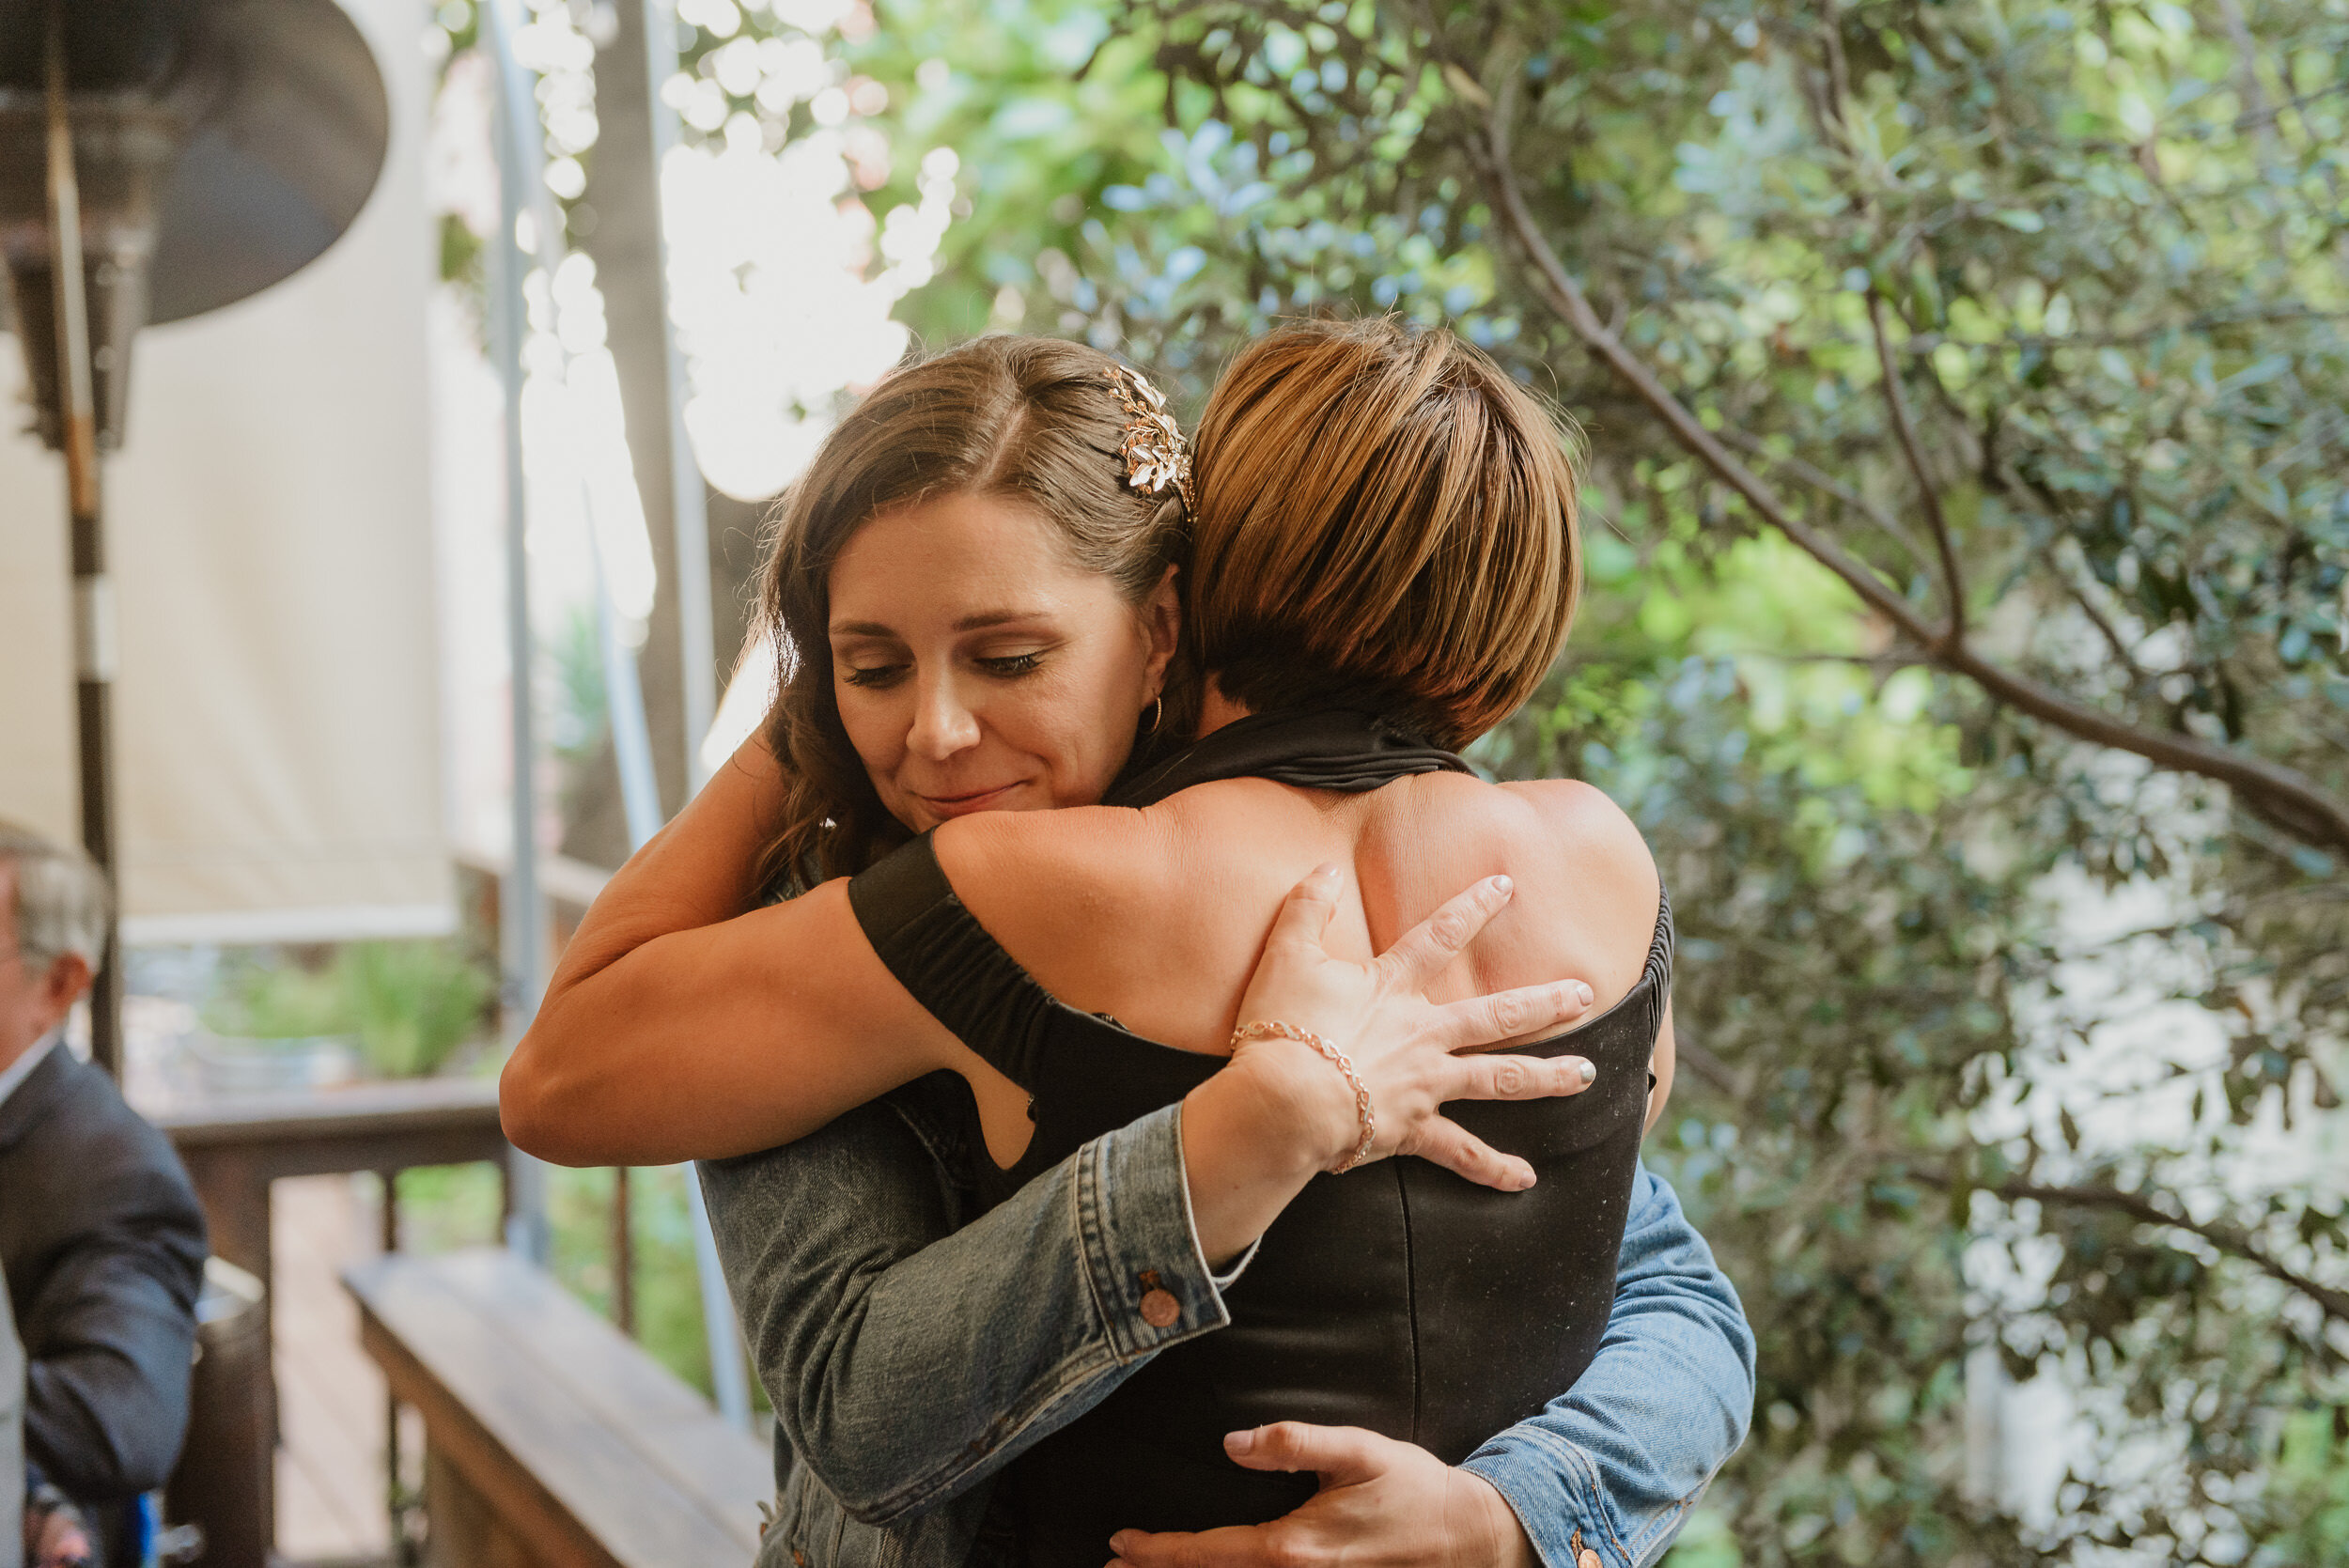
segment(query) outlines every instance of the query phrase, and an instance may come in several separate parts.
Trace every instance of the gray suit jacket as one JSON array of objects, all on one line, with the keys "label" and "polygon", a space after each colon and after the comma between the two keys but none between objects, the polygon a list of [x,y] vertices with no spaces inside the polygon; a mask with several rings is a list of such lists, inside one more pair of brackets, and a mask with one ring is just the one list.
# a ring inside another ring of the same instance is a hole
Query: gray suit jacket
[{"label": "gray suit jacket", "polygon": [[22,1422],[24,1385],[24,1357],[16,1334],[7,1292],[0,1289],[0,1568],[22,1568],[22,1510],[25,1487],[22,1448]]},{"label": "gray suit jacket", "polygon": [[58,1048],[0,1104],[0,1260],[27,1362],[23,1455],[70,1498],[97,1514],[163,1483],[177,1460],[186,1429],[195,1323],[194,1313],[207,1246],[204,1218],[184,1168],[165,1137],[130,1109],[104,1073]]}]

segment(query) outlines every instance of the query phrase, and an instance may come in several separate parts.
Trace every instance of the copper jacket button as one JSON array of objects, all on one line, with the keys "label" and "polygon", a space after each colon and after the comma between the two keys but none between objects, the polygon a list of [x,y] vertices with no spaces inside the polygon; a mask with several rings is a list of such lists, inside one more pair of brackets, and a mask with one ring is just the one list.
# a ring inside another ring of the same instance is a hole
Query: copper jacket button
[{"label": "copper jacket button", "polygon": [[1144,1321],[1154,1327],[1163,1329],[1174,1324],[1180,1314],[1180,1307],[1175,1297],[1165,1289],[1152,1289],[1143,1296],[1140,1302],[1140,1312]]}]

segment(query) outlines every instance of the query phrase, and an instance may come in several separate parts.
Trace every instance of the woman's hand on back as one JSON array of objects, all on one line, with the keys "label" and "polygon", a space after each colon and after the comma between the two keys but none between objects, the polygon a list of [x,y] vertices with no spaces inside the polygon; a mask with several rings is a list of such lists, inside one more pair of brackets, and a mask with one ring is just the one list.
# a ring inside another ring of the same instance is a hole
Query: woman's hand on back
[{"label": "woman's hand on back", "polygon": [[1587,1060],[1477,1053],[1472,1048],[1545,1031],[1581,1017],[1591,1005],[1591,988],[1571,979],[1442,1004],[1427,1002],[1423,991],[1510,900],[1508,878],[1488,877],[1452,899],[1368,964],[1333,957],[1324,943],[1343,878],[1336,866],[1323,866],[1291,890],[1237,1014],[1240,1024],[1279,1023],[1319,1035],[1349,1058],[1353,1079],[1309,1044],[1277,1035],[1240,1041],[1229,1064],[1185,1098],[1182,1138],[1194,1224],[1206,1258],[1214,1265],[1240,1254],[1316,1173],[1347,1164],[1362,1141],[1355,1079],[1367,1093],[1376,1130],[1366,1158],[1415,1155],[1483,1185],[1512,1192],[1532,1186],[1534,1172],[1523,1159],[1496,1151],[1441,1113],[1446,1100],[1535,1099],[1580,1093],[1594,1077]]},{"label": "woman's hand on back", "polygon": [[[1480,1052],[1476,1048],[1570,1023],[1587,1012],[1594,995],[1587,985],[1571,979],[1440,1004],[1427,1002],[1422,992],[1509,902],[1514,890],[1507,877],[1488,877],[1454,897],[1367,965],[1333,957],[1323,944],[1344,878],[1339,867],[1325,864],[1290,892],[1237,1015],[1240,1024],[1281,1023],[1319,1035],[1346,1055],[1368,1095],[1377,1128],[1364,1160],[1401,1155],[1421,1157],[1483,1185],[1517,1191],[1533,1185],[1533,1171],[1523,1159],[1496,1151],[1444,1115],[1440,1107],[1452,1100],[1521,1100],[1578,1094],[1595,1079],[1593,1065],[1580,1056],[1536,1057]],[[1277,1036],[1241,1040],[1234,1053],[1235,1067],[1262,1075],[1268,1094],[1298,1109],[1298,1132],[1325,1153],[1324,1169],[1343,1165],[1360,1145],[1361,1126],[1355,1091],[1333,1063],[1309,1044]]]},{"label": "woman's hand on back", "polygon": [[1490,1483],[1473,1472],[1450,1467],[1425,1450],[1365,1430],[1287,1421],[1226,1436],[1226,1452],[1240,1466],[1258,1470],[1317,1472],[1321,1485],[1314,1498],[1290,1514],[1266,1524],[1190,1533],[1123,1530],[1112,1538],[1112,1568],[1539,1568],[1540,1558],[1511,1507]]}]

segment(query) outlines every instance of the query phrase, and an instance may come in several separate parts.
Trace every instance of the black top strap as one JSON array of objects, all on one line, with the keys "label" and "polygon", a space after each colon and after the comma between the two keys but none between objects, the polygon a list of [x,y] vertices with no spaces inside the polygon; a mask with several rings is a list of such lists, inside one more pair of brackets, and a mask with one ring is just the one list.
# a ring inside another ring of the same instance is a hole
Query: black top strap
[{"label": "black top strap", "polygon": [[957,897],[938,861],[931,836],[926,832],[900,846],[849,881],[848,897],[860,926],[893,976],[943,1025],[1015,1082],[1034,1090],[1045,1018],[1061,1005],[991,937]]},{"label": "black top strap", "polygon": [[1126,775],[1113,786],[1103,803],[1134,808],[1153,804],[1194,784],[1239,777],[1260,777],[1298,786],[1350,793],[1368,792],[1403,776],[1439,771],[1471,772],[1468,763],[1391,721],[1362,711],[1291,709],[1249,716],[1221,727],[1159,762]]}]

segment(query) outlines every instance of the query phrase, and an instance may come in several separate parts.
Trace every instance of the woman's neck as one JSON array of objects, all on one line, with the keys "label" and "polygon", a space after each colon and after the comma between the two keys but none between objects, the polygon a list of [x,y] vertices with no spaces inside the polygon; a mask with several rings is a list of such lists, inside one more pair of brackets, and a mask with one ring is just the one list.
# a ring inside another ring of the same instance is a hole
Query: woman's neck
[{"label": "woman's neck", "polygon": [[1246,705],[1225,695],[1215,678],[1211,675],[1206,682],[1201,706],[1201,714],[1197,736],[1202,738],[1237,720],[1251,716],[1252,709]]}]

